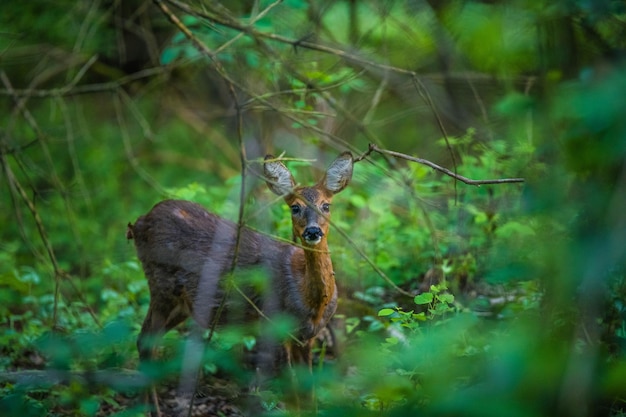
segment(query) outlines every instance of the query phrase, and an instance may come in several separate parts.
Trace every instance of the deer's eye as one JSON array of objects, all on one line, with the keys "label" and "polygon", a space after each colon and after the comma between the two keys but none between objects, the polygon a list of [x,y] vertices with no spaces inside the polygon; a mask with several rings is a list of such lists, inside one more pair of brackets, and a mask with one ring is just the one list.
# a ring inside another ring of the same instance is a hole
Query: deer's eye
[{"label": "deer's eye", "polygon": [[323,203],[321,207],[322,212],[327,213],[331,212],[330,211],[330,204],[328,203]]},{"label": "deer's eye", "polygon": [[297,204],[294,204],[290,206],[292,215],[296,215],[300,214],[301,210],[301,206]]}]

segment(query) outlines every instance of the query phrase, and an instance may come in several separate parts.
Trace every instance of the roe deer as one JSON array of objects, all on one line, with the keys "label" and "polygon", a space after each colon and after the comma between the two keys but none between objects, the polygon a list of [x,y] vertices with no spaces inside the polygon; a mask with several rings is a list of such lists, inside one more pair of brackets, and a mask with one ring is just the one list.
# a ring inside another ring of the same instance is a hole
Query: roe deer
[{"label": "roe deer", "polygon": [[[260,300],[258,307],[265,315],[286,314],[292,317],[296,324],[293,334],[302,343],[284,342],[287,364],[312,365],[311,345],[314,338],[326,325],[336,310],[337,292],[332,264],[327,244],[331,199],[347,186],[352,177],[353,161],[350,152],[344,152],[331,164],[321,181],[311,187],[298,186],[287,167],[270,155],[265,157],[264,170],[269,190],[283,197],[291,210],[294,237],[301,239],[301,246],[279,241],[244,227],[241,231],[236,260],[237,268],[260,266],[268,273],[267,294],[253,294],[255,300]],[[237,225],[205,210],[199,205],[189,201],[167,200],[155,205],[150,212],[128,225],[127,238],[133,239],[149,285],[150,303],[137,343],[141,361],[151,359],[153,348],[150,339],[159,337],[190,316],[200,325],[206,328],[212,324],[211,318],[224,293],[222,278],[230,271],[235,255]]]}]

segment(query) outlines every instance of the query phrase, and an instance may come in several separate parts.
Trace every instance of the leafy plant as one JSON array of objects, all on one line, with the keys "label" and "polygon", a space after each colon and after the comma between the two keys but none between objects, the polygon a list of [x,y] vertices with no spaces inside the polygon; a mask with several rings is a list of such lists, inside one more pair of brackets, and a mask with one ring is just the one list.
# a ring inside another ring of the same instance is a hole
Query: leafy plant
[{"label": "leafy plant", "polygon": [[424,322],[428,320],[443,319],[448,315],[455,312],[454,301],[454,296],[447,291],[447,286],[445,282],[439,285],[432,285],[429,291],[415,296],[413,301],[418,306],[423,307],[427,310],[415,313],[414,310],[406,311],[400,307],[392,308],[383,308],[378,313],[378,317],[389,317],[390,321],[402,330],[406,329],[412,331],[416,331],[420,326],[420,322]]}]

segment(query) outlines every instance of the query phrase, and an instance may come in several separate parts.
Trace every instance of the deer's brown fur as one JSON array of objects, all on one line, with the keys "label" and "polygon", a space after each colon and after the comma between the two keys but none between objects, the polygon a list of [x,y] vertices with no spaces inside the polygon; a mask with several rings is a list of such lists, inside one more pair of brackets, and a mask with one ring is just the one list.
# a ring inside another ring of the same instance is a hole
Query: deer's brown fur
[{"label": "deer's brown fur", "polygon": [[[321,182],[311,187],[298,187],[287,168],[271,156],[266,157],[264,168],[269,188],[275,193],[283,196],[292,211],[293,232],[302,242],[301,247],[276,240],[246,228],[242,228],[238,250],[236,268],[261,267],[267,272],[267,291],[249,294],[265,315],[288,314],[297,322],[293,334],[302,342],[284,341],[289,362],[311,365],[311,341],[328,322],[336,309],[337,291],[332,264],[326,238],[329,230],[329,206],[333,196],[348,186],[352,173],[352,156],[345,152],[332,163]],[[127,237],[133,239],[148,282],[151,300],[137,343],[141,360],[150,359],[152,355],[152,339],[157,338],[190,316],[201,326],[208,327],[223,294],[222,278],[232,267],[238,226],[207,211],[196,203],[179,200],[167,200],[157,204],[147,213],[128,226]]]}]

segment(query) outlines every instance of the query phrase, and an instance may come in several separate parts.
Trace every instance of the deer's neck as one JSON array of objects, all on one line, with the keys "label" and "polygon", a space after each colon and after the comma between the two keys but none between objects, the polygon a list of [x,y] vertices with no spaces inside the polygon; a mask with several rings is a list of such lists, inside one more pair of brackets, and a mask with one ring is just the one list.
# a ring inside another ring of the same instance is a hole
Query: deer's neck
[{"label": "deer's neck", "polygon": [[326,308],[333,298],[336,290],[334,275],[330,254],[326,241],[324,240],[310,250],[304,249],[304,277],[300,284],[303,296],[305,302],[311,310],[317,312],[317,317],[313,317],[315,322],[321,320],[325,312]]}]

